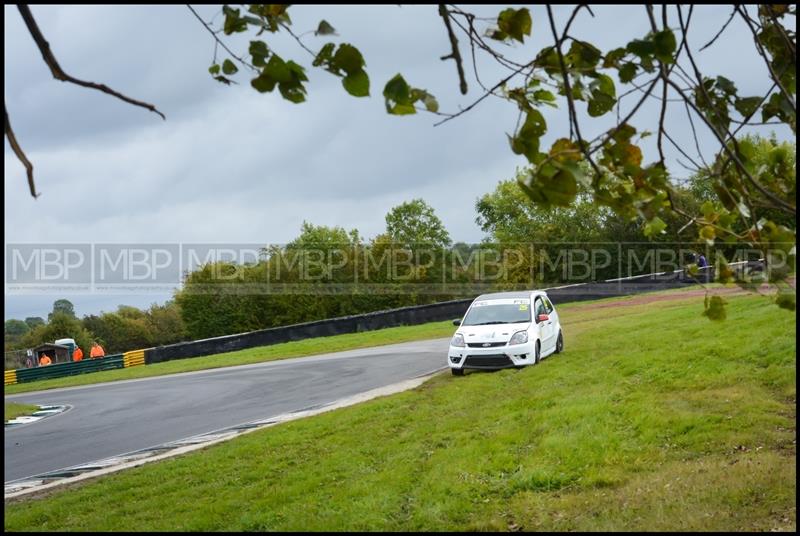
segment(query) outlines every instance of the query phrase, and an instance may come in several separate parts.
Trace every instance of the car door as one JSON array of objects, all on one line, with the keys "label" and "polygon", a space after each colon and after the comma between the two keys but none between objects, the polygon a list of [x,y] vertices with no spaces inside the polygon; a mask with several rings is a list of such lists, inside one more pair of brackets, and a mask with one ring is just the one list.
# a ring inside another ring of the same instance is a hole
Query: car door
[{"label": "car door", "polygon": [[541,322],[539,320],[539,316],[543,314],[548,315],[547,310],[542,297],[537,297],[535,303],[534,309],[535,313],[535,318],[539,327],[541,342],[541,354],[544,355],[550,352],[554,344],[555,339],[553,333],[552,320],[549,319]]},{"label": "car door", "polygon": [[544,296],[543,300],[545,308],[549,317],[550,326],[549,324],[550,331],[552,335],[552,342],[554,348],[557,343],[558,337],[560,329],[560,319],[557,312],[549,298],[545,297]]}]

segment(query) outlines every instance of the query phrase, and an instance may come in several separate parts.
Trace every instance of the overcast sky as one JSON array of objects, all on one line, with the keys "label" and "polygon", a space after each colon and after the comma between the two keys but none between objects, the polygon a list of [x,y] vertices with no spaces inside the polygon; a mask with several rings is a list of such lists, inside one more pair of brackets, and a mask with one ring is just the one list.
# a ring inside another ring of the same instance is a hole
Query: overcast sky
[{"label": "overcast sky", "polygon": [[[526,161],[510,151],[505,133],[513,132],[517,110],[502,100],[490,97],[464,116],[434,128],[438,118],[429,114],[399,117],[386,114],[381,89],[399,71],[409,83],[437,95],[442,111],[457,111],[482,95],[474,77],[465,38],[461,40],[470,92],[461,97],[454,62],[440,60],[451,48],[436,6],[379,6],[294,6],[289,10],[297,33],[315,29],[320,19],[328,20],[340,34],[333,41],[354,43],[363,53],[371,82],[371,98],[357,99],[346,94],[337,78],[310,65],[311,56],[288,37],[262,36],[279,55],[305,65],[309,77],[307,102],[296,106],[277,95],[254,92],[244,71],[234,78],[241,84],[227,87],[212,80],[207,71],[214,53],[214,40],[185,6],[34,6],[32,10],[64,71],[78,78],[104,83],[128,96],[155,104],[168,120],[101,93],[53,80],[14,6],[5,6],[5,103],[18,140],[34,165],[39,199],[30,197],[23,167],[5,143],[5,243],[259,243],[286,243],[298,235],[302,222],[357,229],[368,239],[385,230],[384,215],[394,206],[420,196],[432,205],[455,241],[478,242],[484,237],[475,221],[475,200],[515,173]],[[736,82],[741,94],[750,95],[766,90],[765,69],[743,24],[735,20],[715,46],[699,54],[702,68],[712,75],[723,74]],[[67,297],[80,315],[114,310],[120,302],[141,307],[169,298],[169,293],[126,295],[19,295],[5,291],[5,318],[46,317],[55,299]],[[649,26],[643,6],[597,6],[594,19],[583,11],[572,31],[606,50],[647,34]],[[728,17],[730,7],[697,7],[689,37],[695,50],[711,39]],[[508,56],[525,61],[552,40],[543,6],[532,7],[533,35],[524,46],[507,46]],[[549,130],[542,146],[569,134],[565,110],[547,111]],[[669,111],[669,127],[685,140],[692,134],[681,108]],[[645,105],[632,124],[655,132],[659,107]],[[491,61],[478,62],[483,83],[494,84],[506,73]],[[250,34],[225,39],[235,52],[245,55]],[[611,119],[586,126],[583,136],[590,138],[611,126]],[[202,18],[222,24],[218,8],[199,6]],[[302,39],[314,51],[330,39],[308,34]],[[503,6],[469,6],[476,13],[494,17]],[[657,159],[653,136],[645,147],[645,161]],[[562,26],[572,9],[560,6],[555,11]],[[714,148],[713,139],[702,130],[702,148]],[[670,151],[670,164],[679,175],[686,175]],[[789,130],[778,130],[779,137],[790,138]]]}]

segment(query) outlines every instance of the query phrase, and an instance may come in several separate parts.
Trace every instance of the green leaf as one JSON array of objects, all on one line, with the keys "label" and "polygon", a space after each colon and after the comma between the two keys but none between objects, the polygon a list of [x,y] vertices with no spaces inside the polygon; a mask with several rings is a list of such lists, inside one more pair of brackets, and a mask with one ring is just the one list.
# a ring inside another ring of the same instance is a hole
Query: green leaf
[{"label": "green leaf", "polygon": [[636,75],[637,69],[637,65],[632,62],[628,62],[619,67],[619,75],[620,81],[624,83],[628,83],[632,81]]},{"label": "green leaf", "polygon": [[718,76],[716,80],[716,86],[727,95],[734,95],[737,91],[734,83],[730,80],[722,76]]},{"label": "green leaf", "polygon": [[528,8],[522,8],[518,10],[509,8],[502,11],[498,16],[497,23],[500,31],[508,35],[514,39],[522,43],[525,35],[530,36],[532,24],[531,17]]},{"label": "green leaf", "polygon": [[540,138],[546,131],[546,123],[544,118],[540,112],[536,109],[532,109],[526,114],[526,119],[516,136],[511,139],[511,143],[512,151],[516,154],[524,155],[533,164],[539,153]]},{"label": "green leaf", "polygon": [[213,75],[218,75],[220,71],[220,65],[216,64],[213,64],[213,65],[209,67],[209,73]]},{"label": "green leaf", "polygon": [[615,92],[615,87],[612,79],[606,75],[600,74],[596,80],[590,85],[592,97],[588,103],[588,112],[590,116],[595,117],[603,115],[612,109],[616,103]]},{"label": "green leaf", "polygon": [[716,234],[714,227],[706,225],[706,226],[702,227],[699,233],[700,237],[701,238],[711,245],[713,245]]},{"label": "green leaf", "polygon": [[347,75],[342,81],[343,86],[350,95],[357,97],[369,96],[369,79],[367,74],[364,70],[360,70]]},{"label": "green leaf", "polygon": [[427,110],[434,113],[438,111],[439,107],[438,102],[434,96],[426,92],[423,98],[423,102]]},{"label": "green leaf", "polygon": [[552,103],[556,102],[556,97],[548,90],[541,89],[534,92],[533,95],[534,100],[543,102],[548,103]]},{"label": "green leaf", "polygon": [[385,86],[383,92],[383,96],[387,99],[395,102],[406,103],[410,102],[410,89],[407,83],[401,75],[398,74],[390,80]]},{"label": "green leaf", "polygon": [[260,67],[264,67],[266,64],[266,59],[269,55],[269,50],[265,42],[261,41],[250,41],[249,52],[252,57],[252,61],[253,65]]},{"label": "green leaf", "polygon": [[219,75],[220,76],[215,76],[214,79],[226,85],[230,85],[232,83],[236,83],[231,80],[223,76]]},{"label": "green leaf", "polygon": [[667,226],[665,222],[656,216],[645,225],[644,231],[644,235],[651,238],[664,233]]},{"label": "green leaf", "polygon": [[641,58],[645,58],[653,55],[655,51],[655,44],[650,40],[633,40],[627,44],[626,49],[629,52]]},{"label": "green leaf", "polygon": [[596,47],[589,43],[581,41],[573,41],[569,51],[565,56],[565,62],[572,68],[585,70],[595,68],[602,56],[602,52]]},{"label": "green leaf", "polygon": [[727,303],[721,296],[714,296],[710,297],[706,296],[704,315],[710,319],[716,321],[722,321],[726,319],[726,311],[725,307]]},{"label": "green leaf", "polygon": [[258,91],[262,93],[274,91],[273,90],[277,82],[267,74],[262,72],[259,76],[251,81],[251,86]]},{"label": "green leaf", "polygon": [[623,48],[618,48],[610,51],[605,55],[603,64],[603,68],[607,68],[618,67],[619,62],[626,54],[626,50]]},{"label": "green leaf", "polygon": [[234,63],[229,59],[225,59],[222,65],[222,70],[224,74],[228,75],[235,74],[238,70]]},{"label": "green leaf", "polygon": [[311,64],[316,67],[325,64],[329,65],[333,57],[333,52],[335,48],[335,43],[326,43],[320,50]]},{"label": "green leaf", "polygon": [[292,78],[292,74],[288,67],[282,58],[274,54],[273,54],[269,61],[263,70],[263,73],[267,75],[276,82],[289,82]]},{"label": "green leaf", "polygon": [[316,31],[315,30],[315,35],[332,35],[330,34],[336,35],[336,31],[326,20],[321,20]]},{"label": "green leaf", "polygon": [[658,32],[653,35],[654,54],[662,63],[667,64],[675,63],[673,55],[676,49],[676,40],[673,32],[669,29],[665,29],[665,30]]},{"label": "green leaf", "polygon": [[227,6],[223,6],[223,12],[225,15],[225,20],[223,26],[224,35],[229,35],[233,33],[247,31],[247,23],[239,14],[239,9],[232,9]]},{"label": "green leaf", "polygon": [[385,85],[383,92],[386,102],[387,112],[394,115],[408,115],[416,113],[416,109],[413,105],[413,101],[411,97],[411,89],[402,76],[398,74]]},{"label": "green leaf", "polygon": [[359,50],[351,45],[344,43],[339,45],[339,47],[334,56],[332,62],[332,66],[338,69],[344,70],[347,74],[352,74],[362,70],[365,63],[363,58]]},{"label": "green leaf", "polygon": [[717,217],[716,209],[711,201],[705,201],[701,207],[702,213],[703,211],[704,219],[709,222],[714,222]]},{"label": "green leaf", "polygon": [[737,98],[734,105],[736,110],[744,117],[748,117],[756,112],[761,102],[761,97],[747,97],[745,98]]}]

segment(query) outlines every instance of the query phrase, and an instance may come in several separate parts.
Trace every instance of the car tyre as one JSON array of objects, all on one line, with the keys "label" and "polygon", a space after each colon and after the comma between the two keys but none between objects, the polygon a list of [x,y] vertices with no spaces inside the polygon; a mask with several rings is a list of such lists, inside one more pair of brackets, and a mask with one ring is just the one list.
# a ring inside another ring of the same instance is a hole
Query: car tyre
[{"label": "car tyre", "polygon": [[536,365],[540,363],[540,342],[538,341],[536,342],[535,351],[533,365]]},{"label": "car tyre", "polygon": [[563,335],[561,331],[559,331],[558,337],[555,350],[555,353],[558,354],[562,353],[564,348]]},{"label": "car tyre", "polygon": [[451,368],[451,372],[453,376],[463,376],[464,374],[464,369],[461,369]]}]

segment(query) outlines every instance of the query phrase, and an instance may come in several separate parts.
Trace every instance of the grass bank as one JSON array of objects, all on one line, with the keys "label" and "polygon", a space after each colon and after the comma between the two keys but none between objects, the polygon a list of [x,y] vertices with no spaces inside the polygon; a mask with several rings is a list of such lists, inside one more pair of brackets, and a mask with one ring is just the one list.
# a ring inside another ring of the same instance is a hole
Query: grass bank
[{"label": "grass bank", "polygon": [[7,402],[5,404],[5,422],[20,416],[29,415],[38,410],[39,406],[33,405],[23,404]]},{"label": "grass bank", "polygon": [[37,498],[6,502],[4,530],[266,531],[559,530],[794,530],[796,522],[795,377],[795,316],[759,297],[731,297],[727,321],[718,324],[701,317],[702,298],[601,309],[584,304],[561,308],[567,351],[526,369],[470,374],[458,379],[443,373],[415,390],[253,433],[192,454],[123,472]]}]

